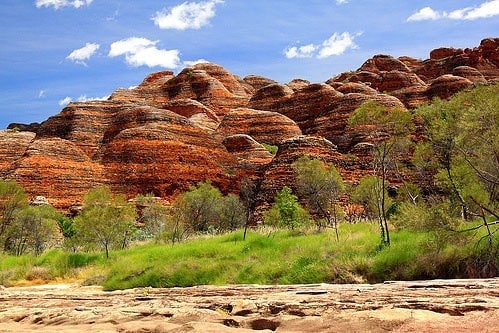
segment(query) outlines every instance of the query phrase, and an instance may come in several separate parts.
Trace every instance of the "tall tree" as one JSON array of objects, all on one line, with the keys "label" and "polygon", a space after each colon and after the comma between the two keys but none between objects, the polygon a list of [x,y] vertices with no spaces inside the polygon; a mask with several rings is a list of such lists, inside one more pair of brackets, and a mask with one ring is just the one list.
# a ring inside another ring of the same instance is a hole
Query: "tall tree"
[{"label": "tall tree", "polygon": [[243,239],[246,239],[247,230],[250,222],[253,217],[256,201],[258,190],[257,185],[254,181],[249,178],[246,178],[241,182],[240,187],[240,198],[245,208],[246,215],[244,225],[244,234]]},{"label": "tall tree", "polygon": [[127,202],[125,195],[114,195],[106,185],[89,191],[84,197],[82,213],[75,218],[75,227],[78,239],[85,245],[98,245],[104,250],[107,258],[109,258],[109,251],[113,248],[125,248],[128,244],[130,238],[135,230],[135,223],[137,216],[135,205]]},{"label": "tall tree", "polygon": [[28,204],[27,196],[25,192],[16,182],[0,179],[0,239],[1,245],[4,251],[8,249],[9,245],[9,238],[7,235],[8,228],[12,225],[16,213],[25,208]]},{"label": "tall tree", "polygon": [[307,156],[303,156],[293,163],[292,166],[296,174],[298,193],[306,202],[311,213],[320,216],[316,223],[320,231],[323,226],[321,220],[326,221],[325,227],[333,227],[336,231],[336,235],[338,240],[338,226],[337,208],[336,203],[344,189],[344,184],[340,174],[333,164],[325,164],[321,161],[317,159],[311,159]]},{"label": "tall tree", "polygon": [[471,90],[460,92],[448,100],[435,99],[431,104],[423,105],[416,110],[416,114],[423,120],[426,138],[426,142],[417,146],[415,165],[420,166],[431,166],[433,171],[434,179],[439,187],[447,191],[452,201],[461,208],[461,214],[464,219],[470,218],[470,212],[474,215],[479,213],[481,204],[493,211],[497,208],[499,197],[499,87],[495,85],[489,86],[479,86]]},{"label": "tall tree", "polygon": [[382,238],[382,244],[390,245],[390,236],[387,218],[387,198],[386,191],[389,171],[395,169],[396,158],[395,157],[402,147],[406,146],[409,142],[408,137],[413,130],[414,126],[411,113],[405,109],[401,108],[390,108],[372,101],[367,101],[354,111],[349,120],[350,126],[360,126],[363,130],[367,132],[369,140],[372,144],[371,154],[373,163],[373,172],[374,176],[379,177],[381,182],[379,193],[379,199],[380,226]]}]

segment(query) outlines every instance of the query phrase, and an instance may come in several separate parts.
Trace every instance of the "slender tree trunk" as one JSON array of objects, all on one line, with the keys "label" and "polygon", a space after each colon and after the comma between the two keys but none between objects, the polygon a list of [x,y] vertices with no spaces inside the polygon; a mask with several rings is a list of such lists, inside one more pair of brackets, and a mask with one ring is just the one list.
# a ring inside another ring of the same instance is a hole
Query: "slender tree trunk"
[{"label": "slender tree trunk", "polygon": [[464,200],[459,192],[455,183],[452,176],[451,172],[450,161],[445,167],[447,174],[449,180],[451,184],[451,186],[459,201],[461,205],[462,217],[464,220],[468,220],[468,215],[465,201]]}]

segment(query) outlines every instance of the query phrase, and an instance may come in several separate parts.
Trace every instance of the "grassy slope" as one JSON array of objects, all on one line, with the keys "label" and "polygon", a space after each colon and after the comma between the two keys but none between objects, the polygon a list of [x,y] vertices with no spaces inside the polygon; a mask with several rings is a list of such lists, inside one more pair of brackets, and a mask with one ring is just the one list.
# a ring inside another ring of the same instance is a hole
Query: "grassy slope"
[{"label": "grassy slope", "polygon": [[336,242],[333,232],[299,234],[288,231],[280,231],[268,233],[249,232],[246,242],[242,240],[242,231],[221,236],[201,238],[174,245],[145,244],[127,250],[112,252],[109,261],[99,254],[72,254],[53,249],[39,257],[28,256],[18,257],[0,256],[0,284],[42,283],[60,281],[75,281],[89,283],[102,283],[105,289],[109,290],[151,286],[156,287],[188,286],[206,284],[278,284],[375,282],[398,279],[451,278],[465,277],[470,274],[468,266],[478,256],[475,242],[466,242],[467,245],[446,245],[435,251],[434,237],[430,233],[402,231],[392,233],[392,246],[378,249],[379,241],[377,226],[373,224],[342,225],[340,229],[340,242]]}]

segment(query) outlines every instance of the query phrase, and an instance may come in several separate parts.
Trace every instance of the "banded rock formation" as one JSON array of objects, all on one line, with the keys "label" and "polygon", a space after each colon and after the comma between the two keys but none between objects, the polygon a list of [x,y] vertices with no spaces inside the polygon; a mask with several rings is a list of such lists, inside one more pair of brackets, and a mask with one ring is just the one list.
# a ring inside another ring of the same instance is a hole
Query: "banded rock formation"
[{"label": "banded rock formation", "polygon": [[[61,209],[80,203],[84,193],[93,187],[103,184],[110,185],[113,190],[133,197],[138,194],[154,193],[158,197],[171,199],[200,181],[210,180],[224,192],[237,192],[241,180],[246,176],[257,181],[260,189],[258,196],[262,208],[271,201],[275,192],[285,185],[293,186],[291,163],[304,153],[336,165],[347,182],[354,183],[369,170],[370,164],[364,147],[369,147],[369,139],[360,129],[348,127],[348,118],[365,101],[374,100],[390,108],[412,108],[435,97],[445,98],[476,83],[491,83],[499,80],[499,38],[488,38],[472,49],[441,48],[431,52],[428,60],[419,60],[407,56],[396,58],[386,55],[377,55],[367,61],[357,70],[340,74],[322,83],[312,83],[297,78],[285,85],[261,76],[249,75],[242,79],[217,64],[203,63],[186,68],[176,75],[168,71],[152,73],[137,87],[116,90],[108,100],[71,103],[60,112],[40,124],[11,124],[8,130],[0,131],[0,178],[12,179],[20,183],[31,196],[43,195],[52,204]],[[273,157],[261,143],[279,144],[278,154]]]}]

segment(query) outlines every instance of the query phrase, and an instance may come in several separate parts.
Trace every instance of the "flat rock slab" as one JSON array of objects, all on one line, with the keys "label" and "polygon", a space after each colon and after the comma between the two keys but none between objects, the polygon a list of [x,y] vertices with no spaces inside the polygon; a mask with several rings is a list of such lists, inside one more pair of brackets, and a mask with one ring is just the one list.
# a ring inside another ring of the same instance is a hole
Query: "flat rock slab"
[{"label": "flat rock slab", "polygon": [[219,286],[202,286],[186,288],[142,288],[110,292],[103,291],[98,287],[83,287],[76,285],[48,285],[32,287],[0,288],[0,332],[214,332],[218,333],[231,332],[442,332],[499,332],[499,278],[470,280],[392,281],[381,284],[332,285],[328,284],[273,286],[249,285]]}]

